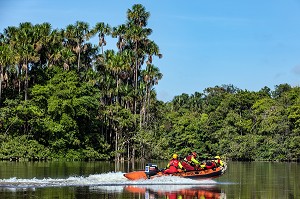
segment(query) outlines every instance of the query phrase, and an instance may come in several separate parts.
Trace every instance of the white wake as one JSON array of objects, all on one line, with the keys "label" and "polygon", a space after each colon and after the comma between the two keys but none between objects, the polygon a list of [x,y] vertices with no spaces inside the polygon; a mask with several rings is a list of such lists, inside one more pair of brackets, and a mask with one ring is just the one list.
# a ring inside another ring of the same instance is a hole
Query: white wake
[{"label": "white wake", "polygon": [[63,179],[44,178],[44,179],[33,178],[31,179],[22,179],[14,177],[7,179],[0,179],[0,187],[12,188],[25,188],[48,187],[76,186],[113,186],[136,185],[215,185],[217,182],[213,180],[200,180],[202,181],[196,180],[188,179],[172,176],[165,176],[159,177],[152,179],[133,181],[131,181],[124,177],[122,172],[108,172],[110,173],[96,174],[85,177],[83,176],[71,176],[67,178]]}]

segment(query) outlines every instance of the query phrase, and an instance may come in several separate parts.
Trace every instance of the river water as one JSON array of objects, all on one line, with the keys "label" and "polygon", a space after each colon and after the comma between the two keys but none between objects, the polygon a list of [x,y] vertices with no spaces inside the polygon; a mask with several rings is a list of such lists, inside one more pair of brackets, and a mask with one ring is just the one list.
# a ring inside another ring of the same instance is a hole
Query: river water
[{"label": "river water", "polygon": [[[123,198],[138,199],[163,199],[161,198],[176,199],[194,198],[203,199],[218,199],[222,198],[233,199],[271,199],[275,198],[282,199],[292,199],[300,198],[300,163],[259,162],[228,162],[228,167],[226,173],[222,176],[218,178],[207,180],[197,180],[185,179],[177,177],[161,177],[149,180],[134,181],[130,181],[123,177],[123,173],[134,170],[144,169],[145,163],[123,163],[116,164],[112,162],[6,162],[4,161],[0,163],[0,198],[11,199],[48,199],[52,198],[61,199],[119,199]],[[159,168],[164,167],[168,162],[156,162]]]}]

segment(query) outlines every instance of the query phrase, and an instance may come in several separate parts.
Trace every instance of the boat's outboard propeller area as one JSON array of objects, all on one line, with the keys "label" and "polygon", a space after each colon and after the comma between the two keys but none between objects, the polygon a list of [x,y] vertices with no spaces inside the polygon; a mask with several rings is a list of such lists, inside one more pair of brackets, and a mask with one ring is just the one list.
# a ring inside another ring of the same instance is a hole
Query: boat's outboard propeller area
[{"label": "boat's outboard propeller area", "polygon": [[156,175],[159,171],[159,170],[156,164],[148,163],[147,163],[145,167],[145,172],[148,179],[150,179],[150,177]]}]

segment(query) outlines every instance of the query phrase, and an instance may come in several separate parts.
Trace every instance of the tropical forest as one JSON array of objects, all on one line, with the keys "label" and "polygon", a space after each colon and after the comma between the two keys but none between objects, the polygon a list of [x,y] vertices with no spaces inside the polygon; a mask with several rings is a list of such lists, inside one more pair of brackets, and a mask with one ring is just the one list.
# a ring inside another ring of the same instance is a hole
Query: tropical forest
[{"label": "tropical forest", "polygon": [[[82,21],[77,21],[65,27],[53,28],[50,23],[34,24],[25,21],[16,26],[10,26],[0,31],[0,160],[9,160],[13,158],[32,161],[64,159],[71,160],[112,160],[121,161],[134,160],[169,159],[173,152],[183,156],[195,150],[202,159],[219,155],[225,159],[249,161],[267,160],[272,161],[300,161],[300,87],[282,83],[271,88],[264,86],[258,91],[249,91],[230,85],[218,85],[190,94],[183,93],[167,102],[158,100],[155,90],[163,76],[155,62],[159,59],[163,59],[163,53],[159,48],[159,44],[150,39],[153,30],[148,25],[150,14],[142,4],[136,4],[127,10],[124,23],[114,27],[104,22],[93,24]],[[115,41],[113,50],[107,48],[107,41]],[[174,81],[174,86],[180,83]]]}]

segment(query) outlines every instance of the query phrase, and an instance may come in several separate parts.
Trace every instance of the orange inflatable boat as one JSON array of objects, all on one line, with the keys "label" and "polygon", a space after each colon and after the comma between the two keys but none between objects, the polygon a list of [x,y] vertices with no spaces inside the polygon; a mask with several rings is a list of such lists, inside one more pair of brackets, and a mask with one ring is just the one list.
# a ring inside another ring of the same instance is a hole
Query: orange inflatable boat
[{"label": "orange inflatable boat", "polygon": [[183,171],[171,174],[164,174],[162,169],[158,169],[157,165],[149,163],[147,164],[146,165],[145,170],[135,171],[123,174],[125,175],[123,176],[130,180],[150,179],[152,178],[164,176],[176,176],[185,178],[196,179],[204,179],[215,178],[220,176],[223,175],[227,168],[227,164],[225,162],[224,165],[225,166],[208,169],[204,169],[191,171]]}]

